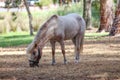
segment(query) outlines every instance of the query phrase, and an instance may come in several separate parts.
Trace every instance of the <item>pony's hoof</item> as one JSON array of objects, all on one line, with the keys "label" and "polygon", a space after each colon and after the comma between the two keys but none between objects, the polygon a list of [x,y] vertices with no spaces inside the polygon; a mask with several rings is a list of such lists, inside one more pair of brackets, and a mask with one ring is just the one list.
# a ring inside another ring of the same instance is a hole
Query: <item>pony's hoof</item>
[{"label": "pony's hoof", "polygon": [[75,63],[79,63],[79,60],[75,60]]},{"label": "pony's hoof", "polygon": [[65,65],[69,62],[65,61],[64,64]]},{"label": "pony's hoof", "polygon": [[52,67],[53,66],[57,63],[53,62],[55,63],[51,63]]}]

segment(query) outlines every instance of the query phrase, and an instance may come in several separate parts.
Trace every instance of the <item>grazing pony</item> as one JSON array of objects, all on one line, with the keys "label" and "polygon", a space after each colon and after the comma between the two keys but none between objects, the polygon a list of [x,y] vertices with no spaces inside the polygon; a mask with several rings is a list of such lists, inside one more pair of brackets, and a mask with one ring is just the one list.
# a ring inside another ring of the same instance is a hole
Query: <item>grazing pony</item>
[{"label": "grazing pony", "polygon": [[42,50],[44,46],[46,43],[46,42],[50,41],[50,42],[52,49],[52,63],[54,66],[55,62],[55,43],[58,42],[60,43],[61,48],[64,59],[64,64],[66,64],[67,60],[66,61],[65,51],[64,40],[70,40],[70,38],[75,46],[75,59],[77,63],[79,60],[79,55],[83,48],[83,42],[85,30],[86,27],[84,19],[82,17],[75,13],[72,13],[64,16],[60,16],[54,15],[49,18],[40,28],[37,33],[37,34],[32,42],[27,48],[27,53],[29,57],[29,63],[30,67],[38,66],[39,61],[41,58],[42,54]]}]

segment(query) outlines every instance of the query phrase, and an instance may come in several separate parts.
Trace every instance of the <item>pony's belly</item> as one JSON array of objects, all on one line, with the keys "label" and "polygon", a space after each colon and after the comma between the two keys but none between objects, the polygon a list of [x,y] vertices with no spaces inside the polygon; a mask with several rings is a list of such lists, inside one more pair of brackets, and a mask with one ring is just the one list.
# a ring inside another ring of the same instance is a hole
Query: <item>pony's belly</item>
[{"label": "pony's belly", "polygon": [[72,23],[71,26],[70,26],[66,28],[64,33],[65,35],[65,40],[72,39],[77,35],[79,31],[79,27],[77,23],[73,25]]},{"label": "pony's belly", "polygon": [[74,38],[77,34],[78,33],[70,33],[66,34],[63,33],[63,34],[56,35],[50,39],[52,40],[59,41],[63,39],[65,40],[69,40]]},{"label": "pony's belly", "polygon": [[66,34],[65,35],[64,40],[67,40],[72,39],[78,34],[75,32],[70,32]]}]

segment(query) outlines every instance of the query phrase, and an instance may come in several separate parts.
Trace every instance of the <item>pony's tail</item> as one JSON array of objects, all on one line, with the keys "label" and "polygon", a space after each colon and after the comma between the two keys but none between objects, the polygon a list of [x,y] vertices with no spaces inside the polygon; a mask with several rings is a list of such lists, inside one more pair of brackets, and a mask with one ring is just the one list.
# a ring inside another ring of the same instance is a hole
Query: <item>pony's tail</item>
[{"label": "pony's tail", "polygon": [[82,53],[83,52],[83,48],[84,38],[84,33],[81,37],[80,42],[80,52]]},{"label": "pony's tail", "polygon": [[81,36],[80,39],[80,52],[83,52],[83,46],[84,40],[84,36],[86,28],[86,24],[84,19],[80,16],[77,17],[78,24],[79,22]]}]

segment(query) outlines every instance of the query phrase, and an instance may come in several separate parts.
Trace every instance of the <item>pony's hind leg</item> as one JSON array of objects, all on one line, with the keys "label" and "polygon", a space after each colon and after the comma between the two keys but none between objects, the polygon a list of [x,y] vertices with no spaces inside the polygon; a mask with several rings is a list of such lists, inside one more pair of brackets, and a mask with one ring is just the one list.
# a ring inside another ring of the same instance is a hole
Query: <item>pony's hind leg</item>
[{"label": "pony's hind leg", "polygon": [[64,41],[63,40],[58,43],[60,43],[63,56],[64,60],[64,64],[68,63],[67,62],[67,60],[65,54],[65,50]]},{"label": "pony's hind leg", "polygon": [[51,39],[50,44],[51,42],[52,52],[52,65],[54,65],[56,63],[55,58],[55,41],[52,41]]},{"label": "pony's hind leg", "polygon": [[76,36],[76,37],[72,39],[73,43],[75,46],[75,62],[78,63],[80,58],[80,36]]}]

